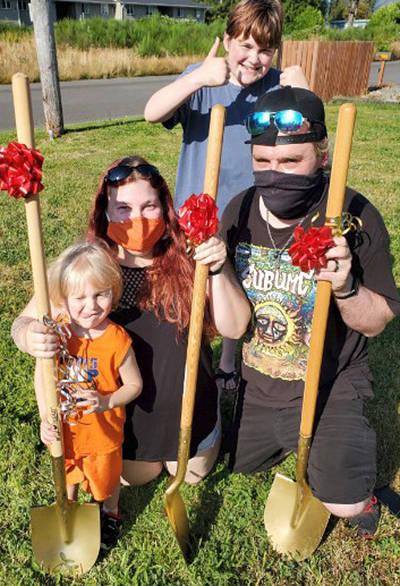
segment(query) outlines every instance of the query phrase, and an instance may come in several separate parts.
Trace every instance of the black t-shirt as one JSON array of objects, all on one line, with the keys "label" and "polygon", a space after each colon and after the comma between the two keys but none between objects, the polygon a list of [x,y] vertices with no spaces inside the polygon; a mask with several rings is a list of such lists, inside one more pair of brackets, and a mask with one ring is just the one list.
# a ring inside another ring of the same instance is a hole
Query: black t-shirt
[{"label": "black t-shirt", "polygon": [[[287,249],[293,241],[291,237],[295,226],[279,229],[269,228],[275,248],[269,236],[267,225],[259,212],[259,197],[253,187],[233,198],[222,216],[222,235],[225,239],[238,277],[253,308],[253,316],[250,329],[244,340],[242,358],[242,375],[246,385],[247,400],[279,408],[301,404],[304,387],[316,287],[313,271],[305,273],[292,265]],[[347,188],[343,210],[362,219],[362,228],[356,232],[349,232],[346,237],[353,256],[352,271],[365,287],[383,296],[394,313],[400,316],[400,301],[391,270],[392,263],[389,248],[389,236],[379,212],[360,194]],[[329,394],[334,399],[372,396],[371,377],[367,362],[367,338],[346,326],[333,299],[330,305],[320,381],[320,394]],[[320,215],[313,225],[320,226],[324,224],[328,184],[319,204],[302,224],[306,231],[317,211]]]},{"label": "black t-shirt", "polygon": [[[138,398],[126,407],[127,416],[124,433],[123,455],[125,459],[151,461],[168,461],[177,459],[182,397],[186,358],[187,340],[185,336],[177,336],[176,325],[164,320],[158,320],[154,313],[147,311],[140,312],[135,303],[136,294],[144,280],[145,268],[137,268],[121,267],[123,272],[124,291],[118,307],[110,316],[112,320],[123,326],[132,338],[132,344],[143,380],[143,389]],[[200,442],[208,436],[215,426],[217,419],[217,400],[218,394],[213,375],[211,363],[211,349],[205,342],[201,348],[192,429],[190,456],[194,455]]]}]

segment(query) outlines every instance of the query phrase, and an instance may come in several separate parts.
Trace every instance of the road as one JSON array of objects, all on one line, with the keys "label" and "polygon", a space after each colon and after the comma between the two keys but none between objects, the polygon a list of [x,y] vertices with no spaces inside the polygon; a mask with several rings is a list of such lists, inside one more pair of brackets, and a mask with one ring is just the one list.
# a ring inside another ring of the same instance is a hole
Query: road
[{"label": "road", "polygon": [[[89,122],[99,120],[107,120],[142,115],[146,101],[155,91],[177,77],[175,76],[152,76],[150,77],[124,78],[101,80],[87,80],[61,83],[61,89],[64,119],[65,125],[80,122]],[[14,128],[14,118],[11,89],[11,85],[0,85],[0,130],[6,130]],[[41,101],[40,83],[33,83],[31,88],[34,122],[34,126],[44,126],[44,119]],[[400,61],[395,62],[387,62],[384,77],[384,83],[392,82],[400,85]],[[373,86],[377,83],[380,63],[372,63],[369,86]]]},{"label": "road", "polygon": [[[64,120],[64,125],[80,122],[87,122],[99,120],[106,120],[143,115],[144,107],[148,99],[155,91],[173,80],[177,76],[151,76],[147,77],[124,78],[97,80],[87,80],[68,82],[60,82]],[[15,127],[11,87],[10,85],[0,85],[0,130],[7,130]],[[35,127],[44,125],[44,118],[41,100],[41,90],[40,83],[30,83],[31,90],[33,114]]]}]

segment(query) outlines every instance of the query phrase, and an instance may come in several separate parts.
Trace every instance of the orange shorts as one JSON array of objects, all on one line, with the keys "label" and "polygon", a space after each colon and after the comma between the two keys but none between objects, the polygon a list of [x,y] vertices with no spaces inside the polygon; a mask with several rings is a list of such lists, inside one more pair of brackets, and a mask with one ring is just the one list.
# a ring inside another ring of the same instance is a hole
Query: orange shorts
[{"label": "orange shorts", "polygon": [[102,455],[93,454],[77,459],[65,459],[66,481],[67,485],[81,484],[84,491],[92,494],[95,500],[101,502],[107,499],[112,493],[120,481],[120,476],[122,472],[122,447],[110,453]]}]

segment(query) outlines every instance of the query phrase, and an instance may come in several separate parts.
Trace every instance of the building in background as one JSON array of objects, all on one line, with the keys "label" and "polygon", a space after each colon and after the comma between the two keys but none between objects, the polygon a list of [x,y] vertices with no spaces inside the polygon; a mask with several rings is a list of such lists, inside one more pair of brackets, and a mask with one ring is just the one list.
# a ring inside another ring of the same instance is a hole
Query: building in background
[{"label": "building in background", "polygon": [[[85,0],[85,2],[79,2],[68,0],[51,0],[51,10],[54,22],[64,18],[81,19],[96,17],[121,20],[141,18],[157,13],[173,18],[195,20],[204,23],[207,6],[193,0],[161,0],[150,3],[144,0]],[[0,0],[0,20],[22,24],[32,24],[29,11],[29,5],[27,0]]]}]

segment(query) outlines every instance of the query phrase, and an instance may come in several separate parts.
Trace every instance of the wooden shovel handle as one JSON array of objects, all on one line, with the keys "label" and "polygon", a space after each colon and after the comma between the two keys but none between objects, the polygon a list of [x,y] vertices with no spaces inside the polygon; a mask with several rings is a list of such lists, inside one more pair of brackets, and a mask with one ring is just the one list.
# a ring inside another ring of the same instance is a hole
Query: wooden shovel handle
[{"label": "wooden shovel handle", "polygon": [[[32,269],[33,281],[38,314],[38,319],[42,321],[43,315],[50,315],[50,309],[41,220],[39,198],[37,194],[24,197]],[[12,86],[15,116],[18,141],[30,148],[35,148],[33,121],[28,77],[22,73],[16,73],[12,78]],[[56,389],[56,362],[54,357],[50,359],[40,359],[42,363],[45,389],[45,398],[48,421],[59,429],[61,439],[61,430]],[[63,456],[62,439],[52,442],[50,449],[53,457]]]},{"label": "wooden shovel handle", "polygon": [[[196,262],[193,296],[189,329],[184,387],[181,416],[181,429],[192,427],[192,422],[199,360],[202,337],[206,289],[209,267]],[[225,117],[225,107],[217,105],[212,108],[210,122],[205,173],[203,192],[208,194],[215,199],[217,193]]]},{"label": "wooden shovel handle", "polygon": [[[312,326],[302,410],[300,430],[300,435],[304,437],[311,437],[312,433],[318,390],[329,308],[331,291],[331,281],[318,281],[317,286]],[[326,224],[329,224],[329,220],[341,215],[343,206],[355,120],[356,108],[354,104],[347,103],[342,105],[339,111],[337,130],[326,212]]]}]

